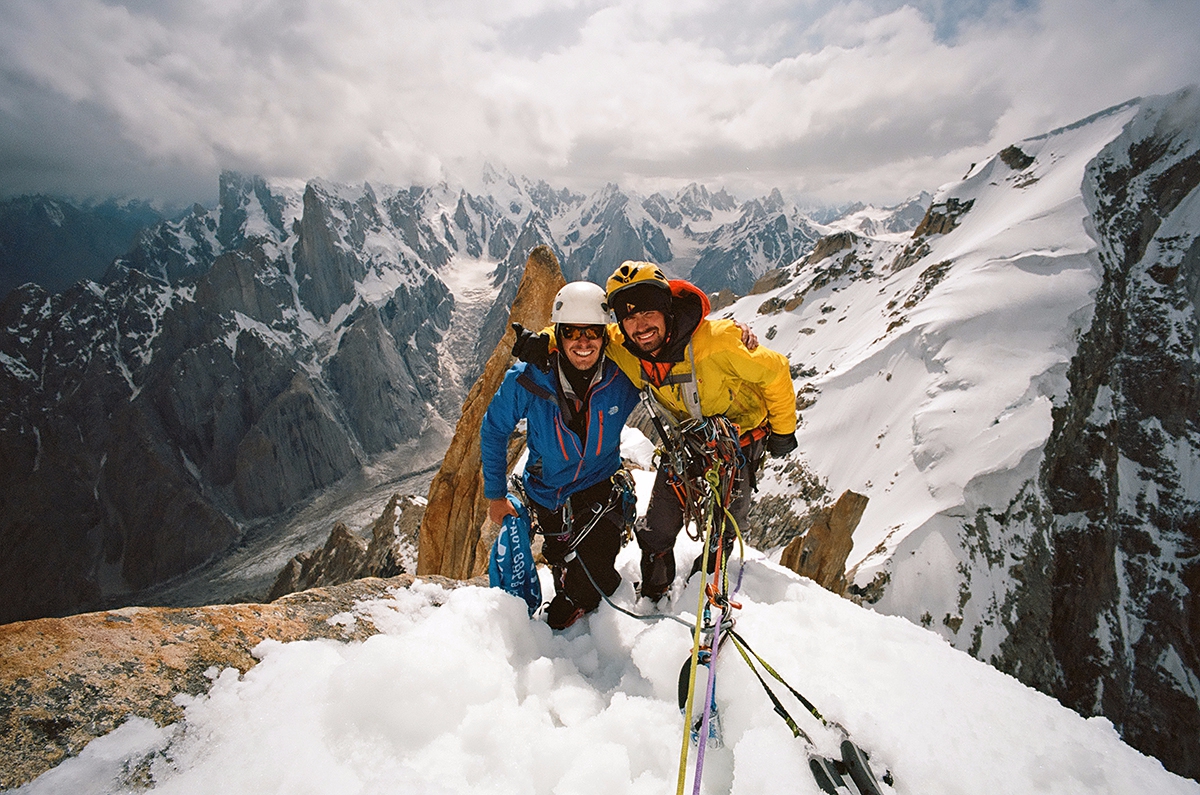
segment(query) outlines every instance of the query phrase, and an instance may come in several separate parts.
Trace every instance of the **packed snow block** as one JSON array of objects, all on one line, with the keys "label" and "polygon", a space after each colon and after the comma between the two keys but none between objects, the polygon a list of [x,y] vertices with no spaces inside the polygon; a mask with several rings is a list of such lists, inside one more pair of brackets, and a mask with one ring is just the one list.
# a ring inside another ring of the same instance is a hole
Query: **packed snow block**
[{"label": "packed snow block", "polygon": [[866,508],[868,497],[848,490],[843,493],[832,507],[822,510],[815,516],[809,529],[786,546],[781,557],[781,564],[814,581],[834,593],[844,594],[848,585],[845,575],[845,562],[853,546],[852,536]]},{"label": "packed snow block", "polygon": [[[330,620],[351,613],[359,602],[386,597],[391,591],[413,585],[411,574],[387,579],[361,579],[345,585],[294,593],[271,604],[244,604],[186,608],[132,608],[0,625],[0,703],[4,740],[0,745],[0,790],[17,788],[69,757],[76,756],[92,740],[110,732],[134,715],[164,726],[180,721],[185,711],[177,696],[203,694],[212,687],[212,672],[232,668],[243,674],[258,663],[252,650],[267,639],[280,642],[327,639],[345,642],[363,641],[379,632],[369,615],[356,613],[352,622]],[[424,579],[451,589],[461,584],[434,576]],[[463,584],[486,586],[486,579]]]},{"label": "packed snow block", "polygon": [[[507,325],[506,331],[492,352],[482,374],[470,390],[442,466],[431,482],[426,510],[419,534],[418,575],[434,574],[461,579],[486,574],[487,560],[486,549],[480,554],[480,532],[487,515],[481,471],[480,429],[483,416],[512,361],[511,350],[516,335]],[[538,246],[530,252],[508,319],[509,323],[519,323],[528,328],[542,328],[548,323],[553,296],[565,283],[557,258],[548,246]]]}]

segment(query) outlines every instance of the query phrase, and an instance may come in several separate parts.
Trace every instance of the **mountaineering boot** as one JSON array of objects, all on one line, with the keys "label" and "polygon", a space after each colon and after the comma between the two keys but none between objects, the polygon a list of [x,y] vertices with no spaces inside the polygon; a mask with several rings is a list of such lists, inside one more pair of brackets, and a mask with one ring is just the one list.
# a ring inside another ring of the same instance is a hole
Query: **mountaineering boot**
[{"label": "mountaineering boot", "polygon": [[639,590],[641,596],[657,601],[667,592],[675,577],[675,563],[673,550],[669,549],[661,552],[652,552],[643,550],[641,560],[641,571],[642,579]]},{"label": "mountaineering boot", "polygon": [[546,617],[547,623],[553,630],[563,630],[571,626],[584,616],[584,610],[576,605],[565,594],[559,593],[551,601],[547,609]]},{"label": "mountaineering boot", "polygon": [[[727,562],[733,546],[734,538],[734,534],[725,534],[722,538],[722,543],[723,549],[722,556],[722,560]],[[714,571],[716,563],[716,543],[710,543],[710,547],[708,551],[706,571],[710,573]],[[689,574],[688,579],[697,573],[701,571],[701,567],[705,564],[705,560],[702,554],[698,554],[694,560]]]}]

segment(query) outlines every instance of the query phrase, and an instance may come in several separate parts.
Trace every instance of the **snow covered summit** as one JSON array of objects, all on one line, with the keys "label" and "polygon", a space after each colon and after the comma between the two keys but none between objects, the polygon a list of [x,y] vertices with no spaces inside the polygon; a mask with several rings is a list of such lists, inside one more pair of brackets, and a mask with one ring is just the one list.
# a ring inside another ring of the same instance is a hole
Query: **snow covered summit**
[{"label": "snow covered summit", "polygon": [[[692,647],[688,628],[670,620],[637,621],[607,606],[563,634],[528,619],[524,602],[499,590],[470,587],[448,590],[421,583],[359,604],[335,620],[347,625],[367,620],[383,631],[361,643],[320,640],[259,645],[259,663],[246,674],[213,670],[209,692],[184,700],[185,718],[162,729],[136,717],[20,790],[27,795],[70,792],[117,793],[135,785],[166,793],[356,792],[457,793],[664,793],[675,789],[683,728],[676,692],[678,674]],[[746,565],[737,629],[759,655],[870,753],[877,771],[891,770],[897,793],[1195,794],[1200,788],[1122,743],[1107,719],[1087,719],[944,643],[937,635],[898,618],[882,616],[841,599],[752,553]],[[782,722],[746,665],[729,645],[718,656],[717,699],[724,726],[724,747],[707,749],[700,793],[820,793],[807,767],[806,747]],[[825,755],[835,753],[839,736],[823,728],[777,687],[793,715]],[[629,546],[618,561],[627,578],[613,599],[632,607],[637,550]],[[697,597],[695,582],[673,596],[669,608],[687,620]],[[679,554],[699,551],[684,537]]]}]

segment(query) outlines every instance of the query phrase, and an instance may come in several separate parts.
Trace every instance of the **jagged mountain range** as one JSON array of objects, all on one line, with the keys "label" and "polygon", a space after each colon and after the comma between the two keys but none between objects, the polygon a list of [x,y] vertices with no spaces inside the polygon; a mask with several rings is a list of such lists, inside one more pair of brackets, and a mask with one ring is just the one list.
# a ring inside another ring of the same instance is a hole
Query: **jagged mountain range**
[{"label": "jagged mountain range", "polygon": [[476,192],[449,185],[387,189],[313,181],[301,186],[232,173],[221,175],[217,209],[201,208],[145,228],[129,251],[113,260],[103,277],[56,293],[27,283],[0,303],[0,451],[7,463],[0,484],[1,622],[116,604],[198,567],[384,453],[404,459],[397,476],[435,465],[446,445],[464,395],[502,334],[528,251],[543,243],[554,249],[568,278],[604,279],[623,259],[652,259],[712,287],[747,285],[768,268],[792,261],[809,249],[823,231],[777,193],[738,204],[729,194],[693,185],[672,196],[639,197],[610,185],[590,197],[487,169]]}]

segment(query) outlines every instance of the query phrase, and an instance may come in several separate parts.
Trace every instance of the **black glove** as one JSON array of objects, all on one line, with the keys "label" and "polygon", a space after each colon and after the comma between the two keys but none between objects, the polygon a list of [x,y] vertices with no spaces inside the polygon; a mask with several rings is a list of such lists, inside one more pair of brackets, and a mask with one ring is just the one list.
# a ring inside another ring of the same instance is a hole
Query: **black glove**
[{"label": "black glove", "polygon": [[766,443],[766,448],[772,457],[782,457],[799,447],[794,433],[788,434],[779,434],[772,432],[768,437]]},{"label": "black glove", "polygon": [[521,361],[532,364],[545,373],[549,371],[549,336],[523,328],[519,323],[513,323],[512,328],[517,335],[511,353]]}]

